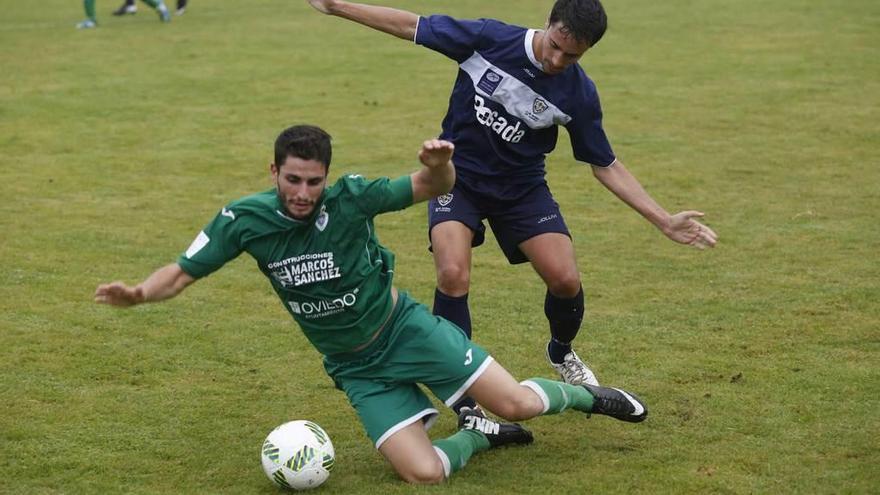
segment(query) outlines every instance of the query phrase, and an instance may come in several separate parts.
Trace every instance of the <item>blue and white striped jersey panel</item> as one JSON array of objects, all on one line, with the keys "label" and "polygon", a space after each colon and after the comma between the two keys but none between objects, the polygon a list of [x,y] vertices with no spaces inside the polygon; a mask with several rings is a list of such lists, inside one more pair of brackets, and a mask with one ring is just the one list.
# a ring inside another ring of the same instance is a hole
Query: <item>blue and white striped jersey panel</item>
[{"label": "blue and white striped jersey panel", "polygon": [[473,82],[475,93],[498,103],[511,115],[525,122],[527,126],[533,129],[540,129],[549,127],[553,125],[567,125],[572,118],[524,83],[488,61],[481,55],[475,52],[470,58],[460,64],[460,68],[468,74]]}]

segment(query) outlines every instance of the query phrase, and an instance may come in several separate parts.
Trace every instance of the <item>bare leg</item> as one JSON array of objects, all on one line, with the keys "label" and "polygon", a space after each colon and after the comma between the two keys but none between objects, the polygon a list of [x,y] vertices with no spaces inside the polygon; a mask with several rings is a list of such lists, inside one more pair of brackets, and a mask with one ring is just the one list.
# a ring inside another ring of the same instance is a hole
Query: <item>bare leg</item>
[{"label": "bare leg", "polygon": [[486,370],[471,386],[468,390],[468,394],[493,413],[507,420],[513,421],[529,419],[542,414],[544,410],[544,405],[540,397],[531,389],[518,383],[501,365],[493,361]]},{"label": "bare leg", "polygon": [[386,439],[379,448],[380,453],[390,462],[397,473],[405,482],[422,484],[429,483],[437,483],[442,481],[445,477],[443,464],[426,432],[422,422],[418,421],[400,430]]}]

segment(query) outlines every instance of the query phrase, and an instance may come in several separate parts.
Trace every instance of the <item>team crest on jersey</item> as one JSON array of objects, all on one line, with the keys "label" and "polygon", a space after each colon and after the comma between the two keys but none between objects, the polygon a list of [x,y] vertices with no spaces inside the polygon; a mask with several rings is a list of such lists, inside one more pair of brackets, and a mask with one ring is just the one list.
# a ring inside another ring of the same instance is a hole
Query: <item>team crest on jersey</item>
[{"label": "team crest on jersey", "polygon": [[326,206],[322,205],[320,212],[315,222],[315,226],[319,231],[323,231],[326,227],[329,221],[329,215],[326,211]]},{"label": "team crest on jersey", "polygon": [[491,95],[496,90],[503,78],[504,77],[495,72],[491,68],[486,70],[477,85],[477,87],[484,91],[486,94]]},{"label": "team crest on jersey", "polygon": [[445,207],[451,203],[453,199],[453,195],[452,193],[448,193],[437,197],[437,200],[440,205]]},{"label": "team crest on jersey", "polygon": [[536,98],[533,103],[532,109],[535,114],[539,114],[542,113],[549,108],[547,102],[541,98]]}]

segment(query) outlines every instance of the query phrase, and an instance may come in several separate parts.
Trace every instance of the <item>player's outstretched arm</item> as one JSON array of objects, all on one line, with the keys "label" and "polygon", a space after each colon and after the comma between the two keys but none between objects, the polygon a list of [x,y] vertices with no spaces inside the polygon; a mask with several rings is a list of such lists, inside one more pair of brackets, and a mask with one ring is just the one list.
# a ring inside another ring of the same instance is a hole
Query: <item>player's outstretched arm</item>
[{"label": "player's outstretched arm", "polygon": [[413,191],[413,203],[421,202],[449,192],[455,183],[455,171],[451,159],[454,149],[454,145],[448,141],[437,139],[432,139],[424,142],[418,156],[423,167],[411,175]]},{"label": "player's outstretched arm", "polygon": [[121,282],[115,282],[98,285],[94,295],[95,302],[121,307],[127,307],[148,302],[156,302],[175,297],[194,281],[195,279],[189,275],[176,263],[172,263],[157,270],[141,283],[133,287]]},{"label": "player's outstretched arm", "polygon": [[690,210],[671,215],[652,199],[638,181],[624,166],[620,161],[616,160],[610,167],[593,167],[594,176],[608,189],[624,202],[637,211],[665,234],[671,240],[700,249],[710,248],[715,246],[717,242],[717,235],[711,228],[693,219],[705,216],[700,212]]},{"label": "player's outstretched arm", "polygon": [[341,17],[409,41],[414,40],[419,17],[417,14],[403,10],[380,6],[363,4],[338,0],[307,0],[309,4],[317,10],[325,14]]}]

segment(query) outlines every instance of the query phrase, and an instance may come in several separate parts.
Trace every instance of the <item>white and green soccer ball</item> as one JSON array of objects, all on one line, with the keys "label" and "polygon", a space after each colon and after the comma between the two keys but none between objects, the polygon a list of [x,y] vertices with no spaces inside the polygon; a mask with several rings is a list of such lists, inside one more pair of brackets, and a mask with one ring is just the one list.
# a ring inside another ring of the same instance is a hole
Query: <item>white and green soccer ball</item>
[{"label": "white and green soccer ball", "polygon": [[261,457],[262,466],[268,478],[278,486],[296,490],[304,490],[318,487],[327,480],[335,462],[335,451],[329,436],[319,425],[311,421],[297,420],[282,424],[269,433],[262,446]]}]

